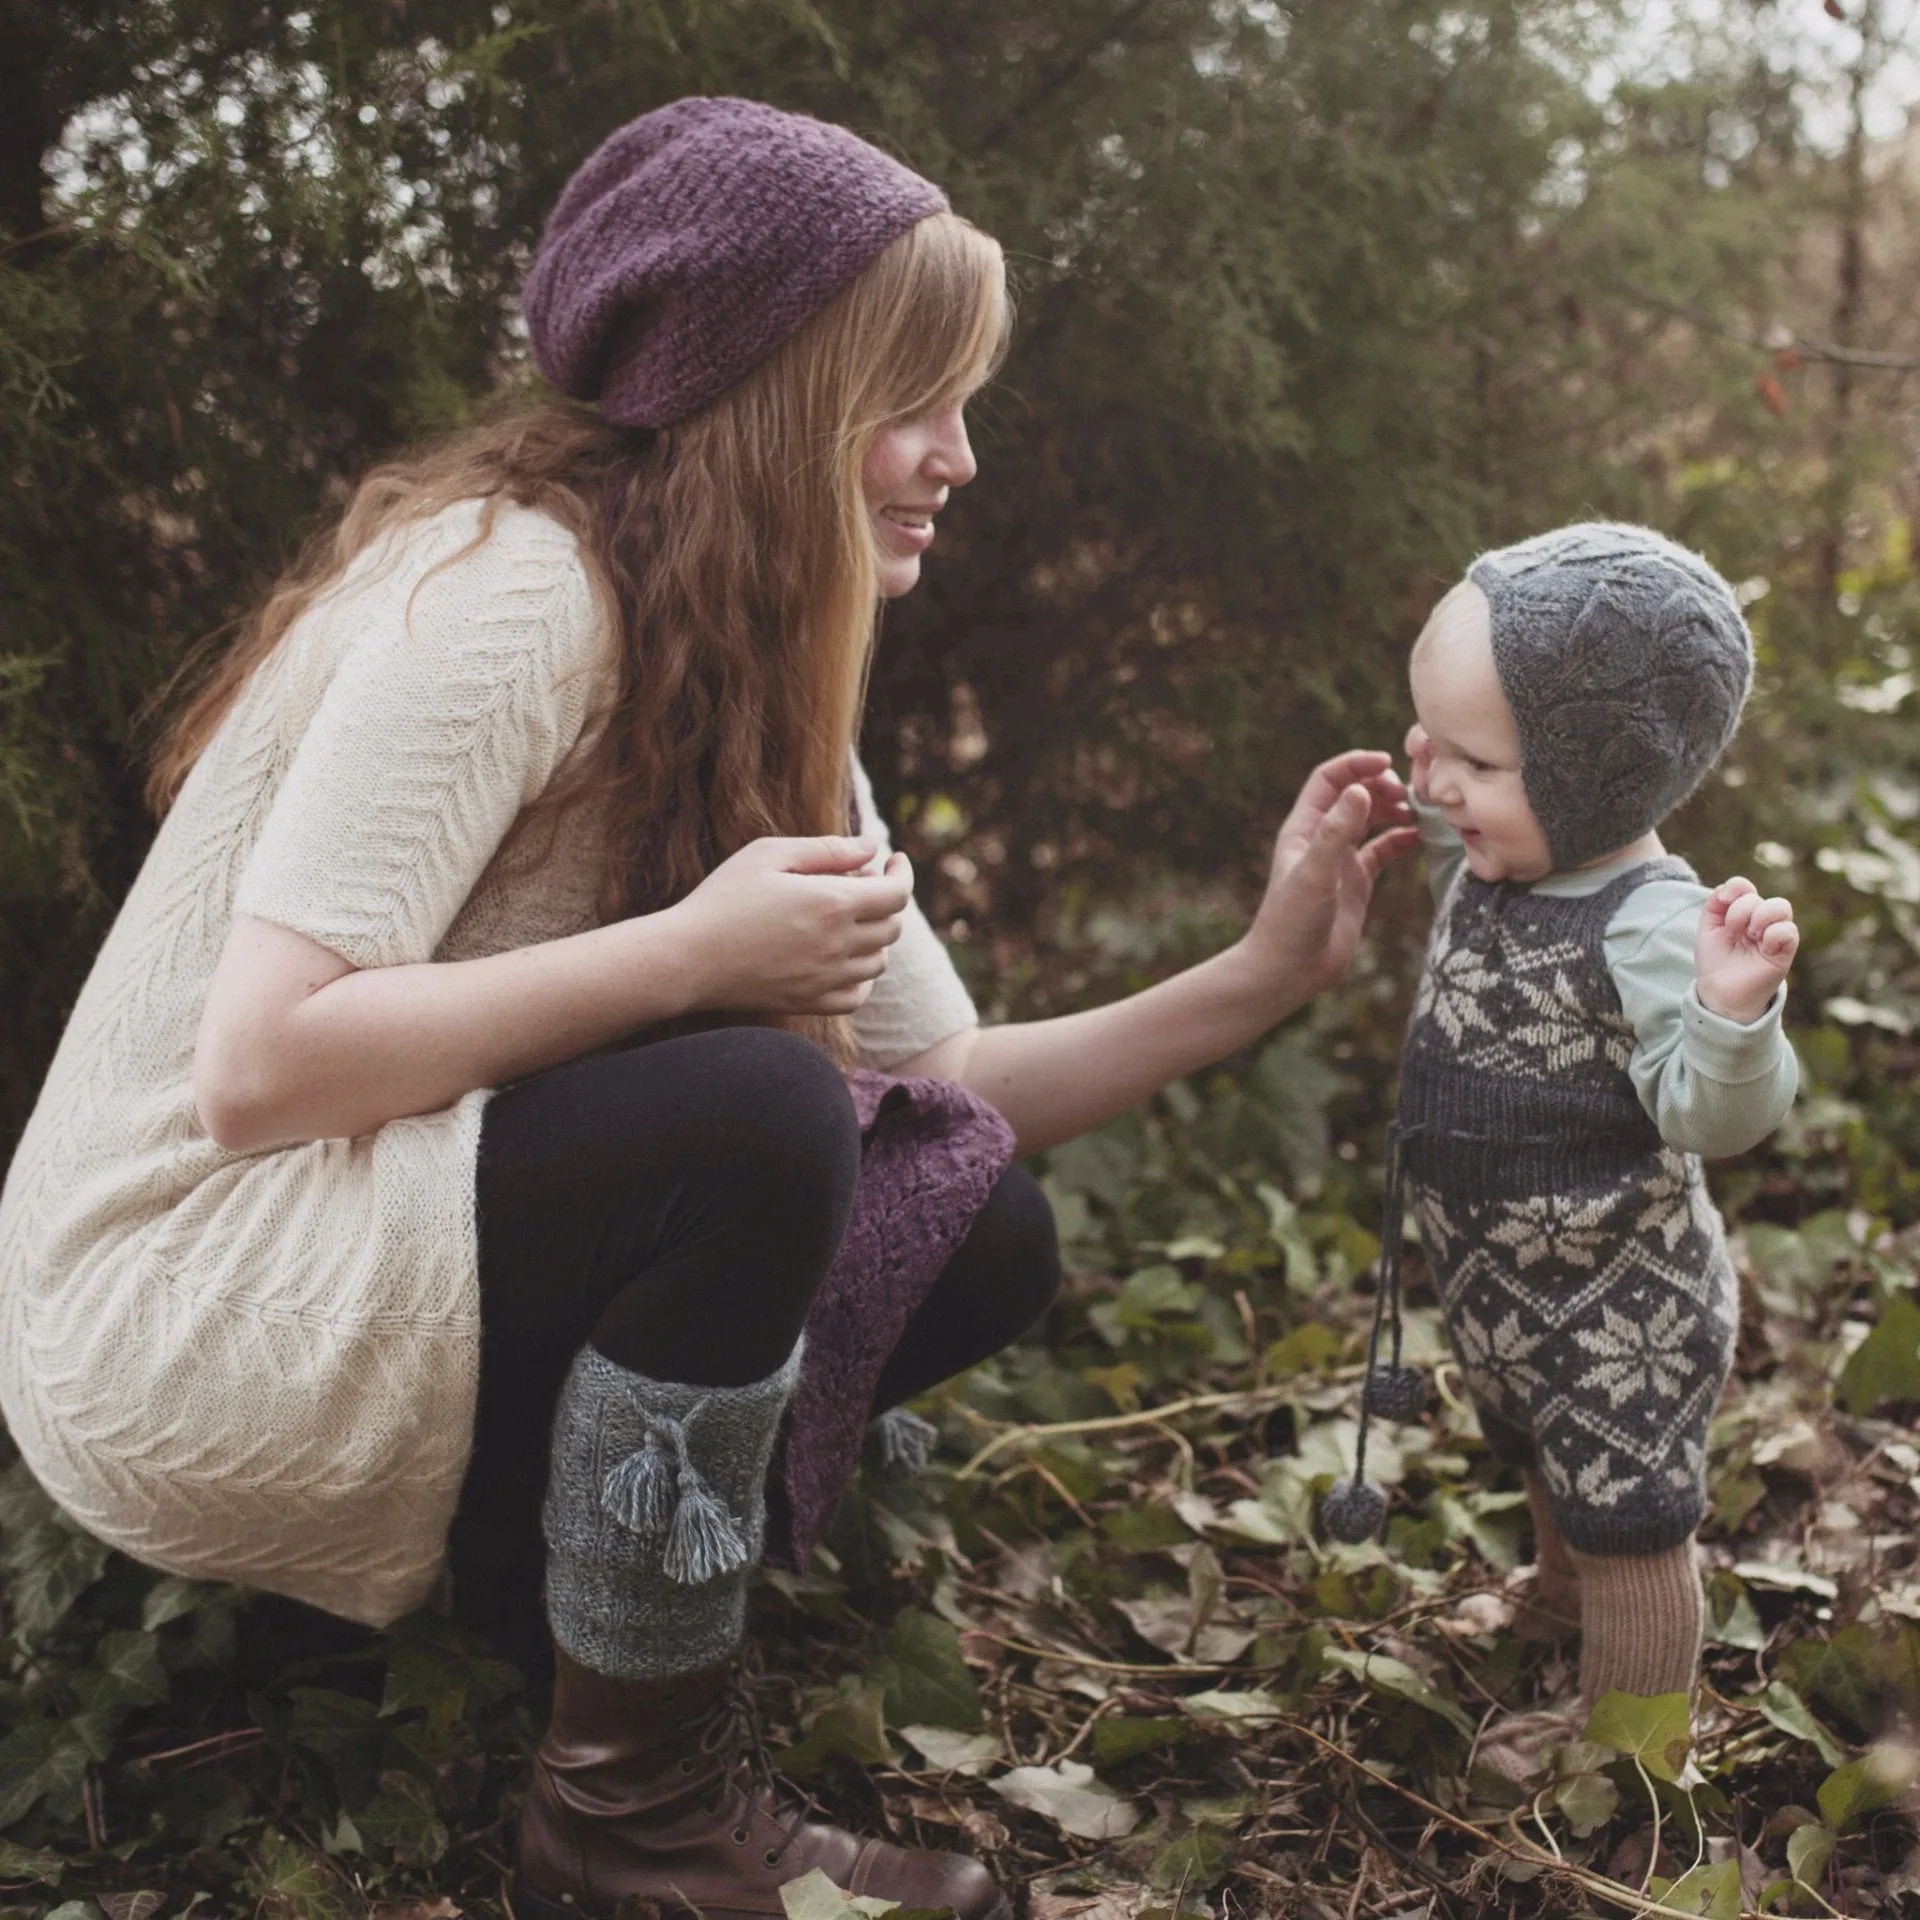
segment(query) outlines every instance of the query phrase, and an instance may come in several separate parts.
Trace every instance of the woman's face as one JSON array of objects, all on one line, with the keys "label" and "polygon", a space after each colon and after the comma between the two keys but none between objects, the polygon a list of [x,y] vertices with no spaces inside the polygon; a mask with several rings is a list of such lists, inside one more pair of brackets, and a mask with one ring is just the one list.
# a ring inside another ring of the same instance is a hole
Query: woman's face
[{"label": "woman's face", "polygon": [[964,422],[964,398],[938,410],[896,422],[882,429],[865,456],[861,482],[875,547],[879,590],[883,598],[893,599],[910,591],[919,579],[921,558],[934,539],[934,517],[945,504],[951,490],[970,482],[977,470]]}]

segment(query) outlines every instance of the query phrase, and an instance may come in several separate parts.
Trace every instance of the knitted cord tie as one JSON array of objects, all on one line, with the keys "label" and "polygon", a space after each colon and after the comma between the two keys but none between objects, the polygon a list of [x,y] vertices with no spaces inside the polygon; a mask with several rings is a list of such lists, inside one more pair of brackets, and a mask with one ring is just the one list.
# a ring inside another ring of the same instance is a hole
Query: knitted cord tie
[{"label": "knitted cord tie", "polygon": [[749,1554],[738,1523],[689,1458],[688,1430],[708,1404],[710,1395],[696,1402],[681,1418],[650,1412],[642,1445],[610,1468],[602,1487],[602,1506],[616,1522],[643,1540],[665,1539],[661,1565],[664,1575],[682,1585],[697,1585],[746,1566]]},{"label": "knitted cord tie", "polygon": [[[1396,1119],[1389,1129],[1380,1239],[1379,1275],[1355,1448],[1353,1476],[1336,1482],[1322,1503],[1322,1520],[1331,1538],[1353,1545],[1375,1534],[1386,1517],[1387,1503],[1384,1493],[1365,1480],[1367,1442],[1372,1417],[1405,1421],[1416,1417],[1425,1405],[1427,1390],[1423,1373],[1402,1363],[1403,1344],[1401,1258],[1404,1227],[1405,1143],[1423,1127]],[[1381,1357],[1382,1331],[1388,1331],[1390,1359],[1383,1365]]]},{"label": "knitted cord tie", "polygon": [[870,1424],[880,1450],[882,1470],[888,1479],[899,1480],[910,1478],[924,1472],[931,1462],[938,1440],[938,1430],[933,1424],[902,1406],[888,1408]]}]

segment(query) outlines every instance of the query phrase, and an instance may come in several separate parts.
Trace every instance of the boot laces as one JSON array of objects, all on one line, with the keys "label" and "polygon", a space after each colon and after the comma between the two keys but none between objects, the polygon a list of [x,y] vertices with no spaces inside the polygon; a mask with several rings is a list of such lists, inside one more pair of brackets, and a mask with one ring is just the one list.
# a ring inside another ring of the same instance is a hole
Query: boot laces
[{"label": "boot laces", "polygon": [[801,1832],[818,1802],[778,1772],[768,1751],[754,1698],[743,1676],[735,1673],[695,1724],[700,1752],[716,1761],[723,1780],[713,1802],[717,1812],[730,1786],[742,1796],[742,1821],[757,1805],[782,1834],[778,1848],[768,1849],[766,1865],[775,1866]]}]

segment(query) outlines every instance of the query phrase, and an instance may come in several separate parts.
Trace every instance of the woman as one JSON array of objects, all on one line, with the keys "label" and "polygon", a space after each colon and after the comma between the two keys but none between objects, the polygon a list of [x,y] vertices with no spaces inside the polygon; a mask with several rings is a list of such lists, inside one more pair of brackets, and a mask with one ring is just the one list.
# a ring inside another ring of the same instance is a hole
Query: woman
[{"label": "woman", "polygon": [[0,1202],[0,1406],[49,1492],[101,1537],[157,1567],[254,1584],[378,1625],[427,1600],[449,1564],[458,1606],[507,1633],[536,1605],[541,1533],[557,1688],[522,1826],[520,1911],[599,1914],[634,1896],[715,1916],[777,1913],[779,1883],[818,1865],[843,1887],[977,1919],[1006,1905],[976,1862],[861,1841],[781,1797],[733,1684],[749,1568],[765,1549],[798,1561],[848,1470],[865,1421],[1016,1337],[1050,1299],[1058,1271],[1046,1203],[1009,1155],[1072,1137],[1255,1036],[1343,970],[1378,866],[1411,839],[1385,754],[1347,754],[1317,772],[1282,832],[1265,904],[1236,948],[1125,1003],[1051,1022],[981,1031],[851,758],[878,601],[911,590],[947,495],[975,474],[962,410],[999,355],[1006,314],[999,252],[928,183],[841,129],[737,100],[683,100],[620,129],[567,186],[532,270],[525,309],[535,361],[568,398],[527,403],[370,476],[335,531],[290,572],[176,728],[155,771],[167,818],[80,1000]]}]

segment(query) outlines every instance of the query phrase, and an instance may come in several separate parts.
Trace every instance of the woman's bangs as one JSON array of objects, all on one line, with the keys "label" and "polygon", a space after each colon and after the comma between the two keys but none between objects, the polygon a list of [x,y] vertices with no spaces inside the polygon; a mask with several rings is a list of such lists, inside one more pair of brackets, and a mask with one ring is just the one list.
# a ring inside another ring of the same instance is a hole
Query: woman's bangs
[{"label": "woman's bangs", "polygon": [[927,217],[895,243],[885,323],[886,341],[877,363],[887,369],[886,390],[876,396],[885,418],[900,418],[931,411],[967,396],[991,377],[1005,353],[1011,317],[999,244],[958,216],[945,214]]}]

